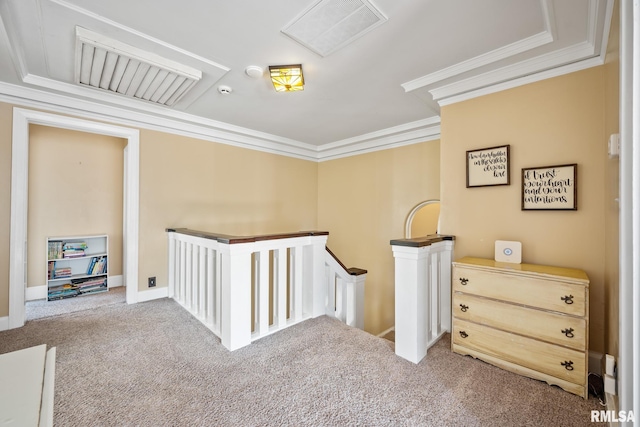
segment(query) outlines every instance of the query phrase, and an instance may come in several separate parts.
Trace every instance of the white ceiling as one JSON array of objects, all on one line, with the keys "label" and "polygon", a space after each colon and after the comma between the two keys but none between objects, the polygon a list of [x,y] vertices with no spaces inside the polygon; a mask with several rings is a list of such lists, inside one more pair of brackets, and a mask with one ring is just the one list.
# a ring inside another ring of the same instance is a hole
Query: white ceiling
[{"label": "white ceiling", "polygon": [[[438,138],[440,105],[603,63],[613,0],[369,0],[388,20],[345,46],[324,57],[309,50],[280,31],[318,0],[179,0],[0,0],[0,96],[6,101],[24,104],[28,100],[65,111],[81,110],[230,143],[312,159],[322,159],[391,146]],[[202,71],[202,79],[172,108],[75,84],[76,26]],[[269,65],[302,63],[305,76],[305,91],[277,94],[266,76],[254,80],[243,72],[251,64],[268,69]],[[224,95],[217,91],[219,85],[231,86],[233,93]],[[354,0],[327,0],[338,6]]]}]

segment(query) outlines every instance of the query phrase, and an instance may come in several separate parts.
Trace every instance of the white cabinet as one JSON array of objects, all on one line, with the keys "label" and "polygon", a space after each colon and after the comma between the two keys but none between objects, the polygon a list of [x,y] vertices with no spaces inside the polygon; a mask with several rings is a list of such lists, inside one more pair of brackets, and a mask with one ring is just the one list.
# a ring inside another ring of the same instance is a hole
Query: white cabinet
[{"label": "white cabinet", "polygon": [[453,316],[452,349],[456,353],[472,356],[513,372],[553,384],[584,398],[588,398],[588,365],[589,279],[582,270],[527,264],[512,264],[496,262],[492,260],[466,257],[453,263],[452,286],[452,310]]},{"label": "white cabinet", "polygon": [[108,276],[108,235],[90,235],[88,236],[62,237],[47,238],[47,288],[48,294],[47,299],[50,301],[103,292],[108,290],[107,280]]}]

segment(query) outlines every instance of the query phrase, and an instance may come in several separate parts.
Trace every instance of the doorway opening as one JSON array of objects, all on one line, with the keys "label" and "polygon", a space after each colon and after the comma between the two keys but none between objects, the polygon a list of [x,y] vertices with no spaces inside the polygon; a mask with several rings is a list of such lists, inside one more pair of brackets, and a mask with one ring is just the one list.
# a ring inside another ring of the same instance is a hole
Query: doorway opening
[{"label": "doorway opening", "polygon": [[100,123],[77,118],[18,108],[13,108],[11,208],[9,311],[9,329],[23,326],[25,321],[25,297],[27,266],[27,234],[29,146],[29,125],[34,124],[118,137],[126,139],[127,144],[124,150],[125,165],[124,169],[123,214],[123,277],[126,288],[126,301],[131,304],[138,301],[138,238],[139,196],[139,130]]}]

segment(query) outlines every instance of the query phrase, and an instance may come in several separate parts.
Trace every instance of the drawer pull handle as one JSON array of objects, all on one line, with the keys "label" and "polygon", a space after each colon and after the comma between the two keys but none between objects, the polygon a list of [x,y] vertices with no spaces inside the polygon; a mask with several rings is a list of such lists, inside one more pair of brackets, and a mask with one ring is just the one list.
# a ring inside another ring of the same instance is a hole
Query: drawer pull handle
[{"label": "drawer pull handle", "polygon": [[468,278],[459,278],[461,285],[466,286],[469,280]]},{"label": "drawer pull handle", "polygon": [[468,335],[465,331],[461,331],[459,332],[461,337],[463,338],[467,338],[468,336]]},{"label": "drawer pull handle", "polygon": [[574,338],[574,333],[573,335],[574,329],[572,328],[568,328],[561,331],[561,332],[565,334],[567,338]]},{"label": "drawer pull handle", "polygon": [[565,361],[560,364],[565,367],[566,370],[570,371],[574,370],[573,363],[575,362],[571,361]]},{"label": "drawer pull handle", "polygon": [[571,295],[567,296],[561,297],[561,301],[562,300],[567,304],[573,304],[573,295]]},{"label": "drawer pull handle", "polygon": [[469,307],[463,304],[460,304],[460,308],[462,312],[466,312],[467,311]]}]

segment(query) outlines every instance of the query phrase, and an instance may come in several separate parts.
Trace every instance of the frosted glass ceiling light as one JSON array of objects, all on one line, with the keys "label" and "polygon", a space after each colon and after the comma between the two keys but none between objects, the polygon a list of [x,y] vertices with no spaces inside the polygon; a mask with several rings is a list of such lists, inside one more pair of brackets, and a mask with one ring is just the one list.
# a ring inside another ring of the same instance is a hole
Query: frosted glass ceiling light
[{"label": "frosted glass ceiling light", "polygon": [[295,65],[270,66],[269,69],[271,79],[275,89],[278,92],[299,91],[304,89],[304,79],[301,64]]}]

